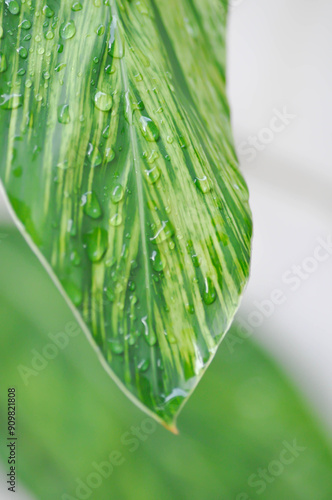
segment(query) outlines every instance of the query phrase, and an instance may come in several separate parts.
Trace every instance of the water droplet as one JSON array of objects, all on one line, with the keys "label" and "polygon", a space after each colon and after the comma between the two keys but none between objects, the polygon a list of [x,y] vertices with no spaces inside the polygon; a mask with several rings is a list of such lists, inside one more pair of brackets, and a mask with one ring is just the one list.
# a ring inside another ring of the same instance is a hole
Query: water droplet
[{"label": "water droplet", "polygon": [[196,177],[195,181],[195,184],[200,191],[204,194],[206,194],[211,191],[211,185],[209,180],[204,174],[204,176],[200,178]]},{"label": "water droplet", "polygon": [[75,24],[73,20],[71,20],[67,22],[63,22],[60,27],[60,36],[61,38],[66,40],[71,38],[75,36],[76,30]]},{"label": "water droplet", "polygon": [[112,96],[106,93],[101,91],[97,91],[95,94],[94,99],[94,103],[96,108],[102,111],[108,111],[111,109],[113,101]]},{"label": "water droplet", "polygon": [[155,244],[159,244],[166,240],[174,235],[174,229],[171,223],[167,220],[168,221],[162,221],[161,226],[152,238],[150,238],[150,241]]},{"label": "water droplet", "polygon": [[10,13],[14,15],[15,15],[19,14],[20,10],[20,7],[17,1],[15,0],[6,0],[5,2],[7,6]]},{"label": "water droplet", "polygon": [[23,29],[25,30],[29,30],[31,27],[31,22],[28,20],[23,20],[19,26]]},{"label": "water droplet", "polygon": [[3,109],[12,110],[17,108],[21,106],[22,104],[22,95],[20,94],[16,94],[12,93],[14,94],[2,94],[1,96],[0,107]]},{"label": "water droplet", "polygon": [[212,279],[208,277],[204,279],[204,285],[203,298],[204,302],[208,305],[212,304],[216,299],[217,296],[215,288]]},{"label": "water droplet", "polygon": [[2,52],[0,52],[0,73],[5,72],[7,68],[7,62],[5,54]]},{"label": "water droplet", "polygon": [[59,123],[63,124],[67,124],[70,122],[69,105],[67,104],[62,105],[58,106],[58,119]]},{"label": "water droplet", "polygon": [[110,125],[107,125],[103,131],[102,134],[103,138],[107,139],[109,137],[110,133]]},{"label": "water droplet", "polygon": [[136,73],[138,74],[134,75],[135,80],[138,82],[143,80],[143,77],[141,73]]},{"label": "water droplet", "polygon": [[105,151],[105,157],[107,160],[107,162],[111,162],[115,157],[115,153],[113,149],[111,148],[106,148]]},{"label": "water droplet", "polygon": [[187,148],[188,146],[188,144],[186,138],[182,135],[180,135],[178,139],[180,147],[183,149]]},{"label": "water droplet", "polygon": [[111,201],[115,204],[119,203],[123,198],[124,194],[124,190],[121,184],[116,184],[112,187],[111,196]]},{"label": "water droplet", "polygon": [[55,71],[58,72],[59,72],[66,67],[66,63],[61,63],[55,67]]},{"label": "water droplet", "polygon": [[62,280],[61,282],[64,289],[68,296],[75,306],[79,306],[82,302],[83,297],[81,289],[77,287],[78,286],[71,281],[67,280]]},{"label": "water droplet", "polygon": [[107,249],[108,245],[108,234],[106,230],[102,228],[98,227],[90,231],[84,235],[84,241],[86,245],[87,252],[89,259],[93,262],[97,262],[101,260],[105,253]]},{"label": "water droplet", "polygon": [[18,53],[21,58],[26,59],[28,55],[28,52],[26,48],[22,46],[17,49],[17,51]]},{"label": "water droplet", "polygon": [[147,342],[150,346],[152,346],[156,344],[157,340],[156,336],[152,329],[150,328],[149,327],[147,319],[147,316],[145,316],[141,318],[141,321],[144,327],[144,330],[145,338]]},{"label": "water droplet", "polygon": [[102,210],[96,194],[92,191],[84,194],[81,199],[81,204],[84,208],[84,213],[90,217],[94,219],[95,219],[99,218],[102,214]]},{"label": "water droplet", "polygon": [[155,250],[152,254],[151,259],[153,262],[152,266],[155,271],[160,272],[164,269],[166,264],[164,259],[162,255],[159,250]]},{"label": "water droplet", "polygon": [[113,215],[110,220],[110,224],[113,226],[119,226],[122,222],[122,215],[118,213],[117,213]]},{"label": "water droplet", "polygon": [[111,57],[115,58],[120,59],[124,56],[125,50],[124,40],[122,35],[120,33],[119,28],[117,24],[118,18],[114,15],[113,15],[111,24],[110,29],[110,36],[108,46],[108,52]]},{"label": "water droplet", "polygon": [[149,170],[146,169],[145,172],[146,175],[149,183],[152,184],[154,184],[160,177],[160,171],[158,167],[156,166]]},{"label": "water droplet", "polygon": [[143,373],[147,371],[150,365],[150,361],[147,359],[142,359],[137,365],[138,370]]},{"label": "water droplet", "polygon": [[50,78],[50,73],[48,71],[44,71],[46,72],[43,72],[43,77],[46,81],[47,80]]},{"label": "water droplet", "polygon": [[193,265],[197,268],[199,267],[201,262],[201,258],[198,255],[194,254],[193,256],[192,254],[192,259]]},{"label": "water droplet", "polygon": [[158,141],[160,135],[159,130],[155,123],[149,118],[144,116],[141,116],[139,121],[142,134],[145,138],[146,140],[150,142],[154,142]]},{"label": "water droplet", "polygon": [[43,14],[48,18],[50,18],[54,16],[54,12],[49,6],[45,5],[43,8]]},{"label": "water droplet", "polygon": [[111,351],[116,354],[122,354],[124,351],[123,343],[116,339],[111,339],[109,340]]},{"label": "water droplet", "polygon": [[81,262],[81,258],[77,250],[73,250],[70,255],[70,259],[74,266],[79,266]]},{"label": "water droplet", "polygon": [[45,35],[45,38],[48,40],[52,40],[54,37],[54,33],[51,31],[47,31]]},{"label": "water droplet", "polygon": [[102,163],[102,159],[99,151],[98,148],[94,147],[92,143],[89,143],[87,154],[88,157],[91,163],[92,168],[93,167],[96,167],[100,165]]},{"label": "water droplet", "polygon": [[74,2],[72,5],[71,10],[75,12],[77,12],[81,10],[83,9],[81,8],[83,8],[81,3],[79,2]]},{"label": "water droplet", "polygon": [[105,26],[103,25],[99,25],[97,29],[96,28],[96,33],[98,36],[102,36],[104,34],[105,30]]}]

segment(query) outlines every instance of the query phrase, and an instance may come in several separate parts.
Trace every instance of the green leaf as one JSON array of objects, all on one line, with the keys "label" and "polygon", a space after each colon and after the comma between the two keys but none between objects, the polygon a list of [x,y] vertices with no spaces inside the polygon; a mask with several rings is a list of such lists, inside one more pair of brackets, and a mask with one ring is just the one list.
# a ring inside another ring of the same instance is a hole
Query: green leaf
[{"label": "green leaf", "polygon": [[[0,274],[0,369],[2,389],[0,393],[0,421],[7,422],[7,387],[15,387],[17,398],[17,425],[19,461],[17,498],[21,498],[19,488],[22,481],[37,500],[70,500],[82,498],[83,494],[77,495],[78,481],[93,484],[90,500],[168,500],[173,499],[210,500],[330,500],[332,496],[332,456],[330,443],[299,394],[269,356],[249,340],[244,340],[235,324],[217,354],[215,360],[179,418],[180,436],[172,436],[136,409],[109,379],[90,347],[83,333],[73,322],[71,313],[44,270],[18,234],[0,226],[0,261],[6,263]],[[109,462],[111,453],[120,453],[125,462],[114,468],[108,477],[96,476],[98,464]],[[261,478],[248,479],[259,470],[265,471],[270,467],[274,474],[268,473],[265,491],[261,493]],[[294,439],[301,450],[296,458],[285,451],[285,441],[292,446]],[[7,474],[8,453],[5,446],[0,446],[0,456]],[[58,350],[52,355],[53,340],[58,338]],[[277,463],[282,452],[284,468]],[[38,353],[42,361],[35,365]]]},{"label": "green leaf", "polygon": [[0,175],[7,194],[23,233],[66,297],[105,367],[130,397],[144,409],[173,429],[176,415],[198,382],[232,320],[248,277],[251,225],[247,188],[239,172],[231,135],[229,111],[225,91],[225,3],[218,0],[151,0],[136,2],[113,0],[83,2],[80,9],[70,1],[58,0],[22,2],[0,1],[1,38],[0,109],[0,133],[2,148]]}]

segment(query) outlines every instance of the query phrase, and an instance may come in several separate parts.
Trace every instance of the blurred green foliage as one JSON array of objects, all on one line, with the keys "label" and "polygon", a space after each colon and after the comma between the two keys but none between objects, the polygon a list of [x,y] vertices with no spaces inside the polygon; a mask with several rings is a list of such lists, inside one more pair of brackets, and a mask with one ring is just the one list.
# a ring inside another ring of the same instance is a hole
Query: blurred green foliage
[{"label": "blurred green foliage", "polygon": [[[17,397],[18,477],[37,498],[43,500],[83,498],[98,500],[246,500],[258,498],[272,500],[330,500],[332,496],[332,462],[331,449],[313,416],[289,382],[268,356],[249,340],[236,346],[232,354],[224,341],[211,367],[179,417],[180,435],[176,437],[155,423],[132,404],[104,371],[85,336],[76,328],[72,314],[45,271],[17,231],[2,226],[0,244],[1,273],[0,278],[0,312],[1,330],[0,358],[1,374],[0,411],[1,422],[6,422],[7,387],[15,387]],[[7,451],[2,441],[0,452],[3,462],[7,460]],[[64,348],[54,347],[55,338],[63,343]],[[266,470],[265,479],[258,477],[260,469]],[[105,478],[96,470],[104,462],[102,468]],[[294,451],[294,440],[300,448]],[[76,488],[83,482],[86,487]]]}]

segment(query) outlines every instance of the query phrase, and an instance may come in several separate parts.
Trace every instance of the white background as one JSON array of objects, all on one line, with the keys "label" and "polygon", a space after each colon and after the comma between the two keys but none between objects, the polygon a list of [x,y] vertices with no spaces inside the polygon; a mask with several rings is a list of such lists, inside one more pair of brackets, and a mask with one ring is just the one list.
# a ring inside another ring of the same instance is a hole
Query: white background
[{"label": "white background", "polygon": [[[230,14],[228,52],[228,85],[236,145],[240,144],[261,133],[263,128],[268,127],[276,109],[282,111],[285,106],[289,113],[296,116],[262,151],[257,151],[254,161],[248,161],[248,155],[240,155],[241,167],[249,185],[255,230],[251,279],[239,315],[245,318],[257,308],[253,302],[267,300],[274,289],[281,288],[287,300],[272,313],[253,334],[279,361],[311,402],[320,418],[331,431],[332,424],[332,257],[319,265],[295,293],[282,280],[283,274],[293,266],[312,256],[319,237],[325,238],[332,233],[331,221],[332,207],[332,71],[331,58],[332,36],[332,3],[328,0],[233,0]],[[22,493],[17,498],[24,500],[29,498]],[[6,492],[0,491],[1,498],[8,498]],[[5,217],[5,209],[0,207],[1,213]]]}]

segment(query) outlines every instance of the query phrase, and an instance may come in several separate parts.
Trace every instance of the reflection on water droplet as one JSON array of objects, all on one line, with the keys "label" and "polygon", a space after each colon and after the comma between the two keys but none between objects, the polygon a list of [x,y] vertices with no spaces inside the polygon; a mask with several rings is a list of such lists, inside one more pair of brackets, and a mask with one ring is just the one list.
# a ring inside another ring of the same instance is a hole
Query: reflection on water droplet
[{"label": "reflection on water droplet", "polygon": [[212,280],[208,277],[207,276],[204,280],[204,285],[203,298],[204,302],[208,305],[212,304],[216,299],[217,296],[215,288]]},{"label": "reflection on water droplet", "polygon": [[158,141],[160,135],[159,130],[155,123],[149,118],[144,116],[141,116],[139,121],[142,134],[145,138],[146,140],[150,142],[154,142]]},{"label": "reflection on water droplet", "polygon": [[67,104],[62,105],[58,106],[58,119],[59,123],[63,124],[67,124],[70,122],[69,105]]},{"label": "reflection on water droplet", "polygon": [[111,162],[115,157],[115,153],[113,149],[111,148],[106,148],[105,151],[105,157],[107,160],[107,162]]},{"label": "reflection on water droplet", "polygon": [[17,51],[18,53],[21,58],[26,59],[28,55],[28,52],[26,48],[22,46],[17,49]]},{"label": "reflection on water droplet", "polygon": [[114,214],[110,219],[110,224],[113,226],[119,226],[122,222],[122,218],[121,214],[117,213],[118,214]]},{"label": "reflection on water droplet", "polygon": [[23,20],[19,26],[23,29],[25,30],[29,30],[31,27],[31,22],[28,20]]},{"label": "reflection on water droplet", "polygon": [[171,223],[167,220],[168,221],[162,221],[161,226],[152,238],[150,238],[150,241],[155,244],[159,244],[166,240],[174,235],[174,229]]},{"label": "reflection on water droplet", "polygon": [[102,228],[98,227],[90,231],[84,235],[84,241],[86,245],[86,248],[89,259],[93,262],[97,262],[101,260],[105,253],[107,249],[108,245],[108,234],[106,230]]},{"label": "reflection on water droplet", "polygon": [[71,38],[74,37],[75,33],[76,33],[76,29],[74,21],[71,20],[67,22],[63,22],[60,27],[60,36],[61,38],[66,40]]},{"label": "reflection on water droplet", "polygon": [[0,52],[0,73],[6,71],[7,67],[7,62],[5,54],[2,52]]},{"label": "reflection on water droplet", "polygon": [[98,36],[102,36],[104,34],[105,30],[105,26],[103,25],[99,25],[97,29],[96,28],[96,33]]},{"label": "reflection on water droplet", "polygon": [[98,148],[95,147],[91,144],[93,143],[89,143],[87,154],[88,157],[91,163],[92,168],[93,167],[96,167],[100,165],[102,163],[102,159],[99,151]]},{"label": "reflection on water droplet", "polygon": [[113,15],[111,24],[110,29],[110,36],[108,46],[108,52],[111,57],[120,59],[124,56],[125,50],[124,38],[123,37],[119,30],[118,21],[117,16]]},{"label": "reflection on water droplet", "polygon": [[101,91],[97,91],[94,96],[94,103],[96,108],[102,111],[108,111],[111,109],[113,101],[112,96],[106,93]]},{"label": "reflection on water droplet", "polygon": [[152,266],[155,271],[160,272],[164,269],[166,264],[164,259],[160,251],[158,250],[156,250],[152,252],[151,261],[152,259],[153,263]]},{"label": "reflection on water droplet", "polygon": [[88,192],[83,195],[81,199],[81,204],[84,208],[84,213],[90,217],[94,219],[95,219],[99,218],[102,214],[102,210],[96,194],[92,191],[93,192]]},{"label": "reflection on water droplet", "polygon": [[147,359],[142,359],[137,365],[138,370],[143,373],[147,371],[150,365],[150,361]]},{"label": "reflection on water droplet", "polygon": [[121,184],[115,184],[112,189],[111,194],[111,201],[115,204],[119,203],[123,198],[124,194],[124,190]]},{"label": "reflection on water droplet", "polygon": [[145,316],[141,318],[141,321],[144,327],[144,331],[145,339],[150,346],[152,346],[156,344],[157,340],[156,336],[153,330],[150,328],[149,327],[147,319],[147,316]]}]

